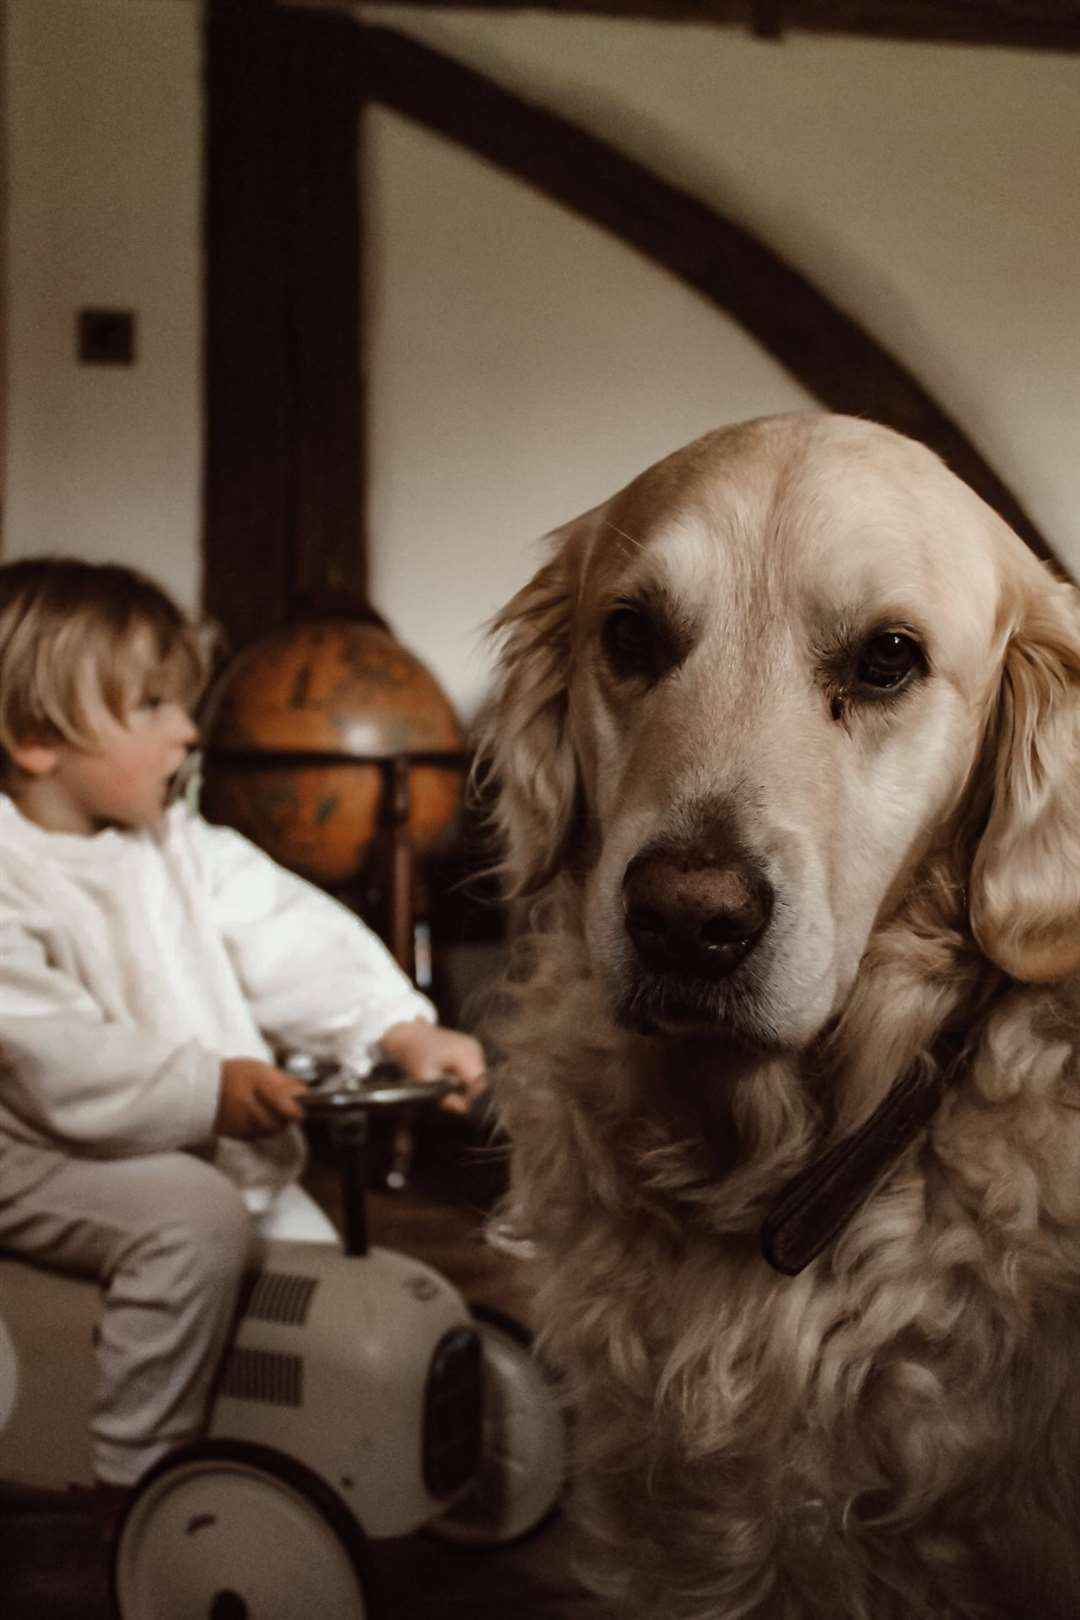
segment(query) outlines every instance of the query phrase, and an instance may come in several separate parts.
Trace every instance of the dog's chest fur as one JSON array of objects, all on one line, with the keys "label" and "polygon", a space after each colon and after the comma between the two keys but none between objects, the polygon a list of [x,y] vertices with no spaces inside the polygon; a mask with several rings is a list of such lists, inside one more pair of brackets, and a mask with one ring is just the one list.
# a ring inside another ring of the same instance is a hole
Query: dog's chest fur
[{"label": "dog's chest fur", "polygon": [[[528,993],[528,1017],[515,1023],[503,1105],[517,1151],[523,1217],[549,1260],[539,1308],[549,1353],[565,1374],[579,1438],[578,1513],[591,1536],[593,1578],[631,1611],[658,1620],[807,1617],[1005,1616],[1016,1612],[1001,1583],[995,1542],[1007,1541],[1015,1572],[1075,1499],[1071,1461],[1080,1431],[1071,1346],[1080,1344],[1072,1287],[1080,1278],[1080,1252],[1063,1223],[1080,1215],[1080,1167],[1062,1193],[1062,1157],[1080,1166],[1080,1116],[1071,1105],[1075,1061],[1057,997],[1058,1041],[1024,1041],[1023,1029],[1048,1020],[1045,993],[1024,992],[988,1018],[965,1086],[947,1099],[927,1140],[917,1145],[826,1254],[795,1279],[771,1272],[757,1246],[760,1222],[783,1177],[782,1140],[804,1152],[809,1121],[799,1113],[797,1077],[781,1064],[739,1074],[733,1107],[701,1108],[703,1089],[726,1084],[697,1054],[620,1034],[606,1020],[600,995],[566,937],[545,951]],[[724,1122],[742,1144],[723,1143]]]}]

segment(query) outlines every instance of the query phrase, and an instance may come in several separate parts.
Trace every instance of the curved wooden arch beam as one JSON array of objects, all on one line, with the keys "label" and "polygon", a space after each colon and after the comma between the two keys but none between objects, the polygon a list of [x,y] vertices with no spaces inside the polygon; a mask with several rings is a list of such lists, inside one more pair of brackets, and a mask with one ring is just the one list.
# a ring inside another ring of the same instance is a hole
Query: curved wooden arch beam
[{"label": "curved wooden arch beam", "polygon": [[827,409],[874,418],[930,445],[1005,518],[1040,556],[1061,564],[1016,497],[918,381],[865,331],[750,233],[582,128],[494,84],[490,79],[394,29],[366,25],[359,27],[362,95],[461,145],[587,219],[601,225],[694,288],[736,320]]},{"label": "curved wooden arch beam", "polygon": [[[1080,6],[1076,0],[857,0],[738,0],[469,0],[469,5],[486,10],[511,11],[538,8],[559,14],[597,14],[622,20],[639,18],[659,23],[693,22],[702,25],[741,27],[763,38],[778,39],[789,33],[837,33],[868,37],[1040,49],[1063,52],[1080,50]],[[372,5],[458,6],[462,0],[367,0]]]}]

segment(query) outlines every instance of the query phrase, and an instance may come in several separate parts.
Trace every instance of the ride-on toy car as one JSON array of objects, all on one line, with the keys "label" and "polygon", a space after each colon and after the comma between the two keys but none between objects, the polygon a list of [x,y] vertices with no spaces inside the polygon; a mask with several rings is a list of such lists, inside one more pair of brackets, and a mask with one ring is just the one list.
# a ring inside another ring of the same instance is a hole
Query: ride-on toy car
[{"label": "ride-on toy car", "polygon": [[[515,1323],[471,1311],[447,1279],[422,1262],[367,1243],[365,1145],[370,1111],[436,1098],[448,1085],[415,1084],[379,1070],[368,1079],[311,1070],[309,1114],[327,1119],[339,1147],[345,1185],[346,1237],[344,1252],[329,1244],[271,1240],[244,1288],[233,1337],[220,1369],[206,1438],[167,1457],[141,1480],[115,1539],[113,1590],[120,1620],[373,1620],[380,1612],[366,1546],[367,1538],[399,1537],[424,1527],[447,1539],[497,1546],[536,1527],[555,1505],[564,1477],[565,1436],[554,1394]],[[0,1479],[10,1485],[60,1491],[92,1485],[88,1426],[95,1386],[93,1339],[101,1303],[97,1286],[0,1254]]]}]

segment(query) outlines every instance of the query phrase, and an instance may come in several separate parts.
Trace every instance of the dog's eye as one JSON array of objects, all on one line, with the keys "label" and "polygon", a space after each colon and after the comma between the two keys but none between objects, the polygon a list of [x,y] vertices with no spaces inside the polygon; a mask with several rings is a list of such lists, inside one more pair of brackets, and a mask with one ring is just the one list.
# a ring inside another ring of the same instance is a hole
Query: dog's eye
[{"label": "dog's eye", "polygon": [[893,690],[904,684],[924,663],[921,647],[909,636],[898,632],[887,632],[876,635],[866,642],[860,651],[856,671],[856,678],[861,685],[880,690]]},{"label": "dog's eye", "polygon": [[601,641],[605,656],[614,674],[621,678],[641,677],[656,680],[675,662],[677,656],[667,629],[640,607],[622,603],[609,613],[601,628]]}]

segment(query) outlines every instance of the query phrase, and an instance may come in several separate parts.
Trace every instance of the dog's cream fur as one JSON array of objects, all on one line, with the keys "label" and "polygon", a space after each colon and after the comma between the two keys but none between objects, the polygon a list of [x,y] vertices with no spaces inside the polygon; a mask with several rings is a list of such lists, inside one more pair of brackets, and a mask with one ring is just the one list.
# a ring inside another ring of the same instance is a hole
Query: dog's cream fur
[{"label": "dog's cream fur", "polygon": [[[578,1472],[573,1501],[588,1538],[587,1572],[620,1613],[650,1620],[954,1620],[1080,1616],[1080,1076],[1077,1060],[1080,907],[1080,613],[1075,589],[1054,579],[1002,522],[924,448],[864,421],[811,414],[749,423],[698,440],[553,537],[552,557],[500,616],[503,667],[483,738],[513,892],[536,897],[512,984],[499,1097],[514,1149],[510,1225],[538,1244],[547,1262],[538,1316],[574,1411]],[[659,843],[707,853],[718,835],[735,841],[770,879],[776,897],[767,931],[743,964],[687,1007],[647,987],[624,922],[622,880],[629,861]],[[794,1279],[773,1273],[759,1251],[760,1222],[786,1179],[859,1123],[945,1027],[966,1031],[969,1052],[933,1123],[825,1253]],[[880,702],[851,675],[860,646],[880,631],[904,632],[924,650],[925,666],[906,689]],[[656,676],[614,667],[604,648],[604,621],[627,602],[665,629],[672,661]]]}]

